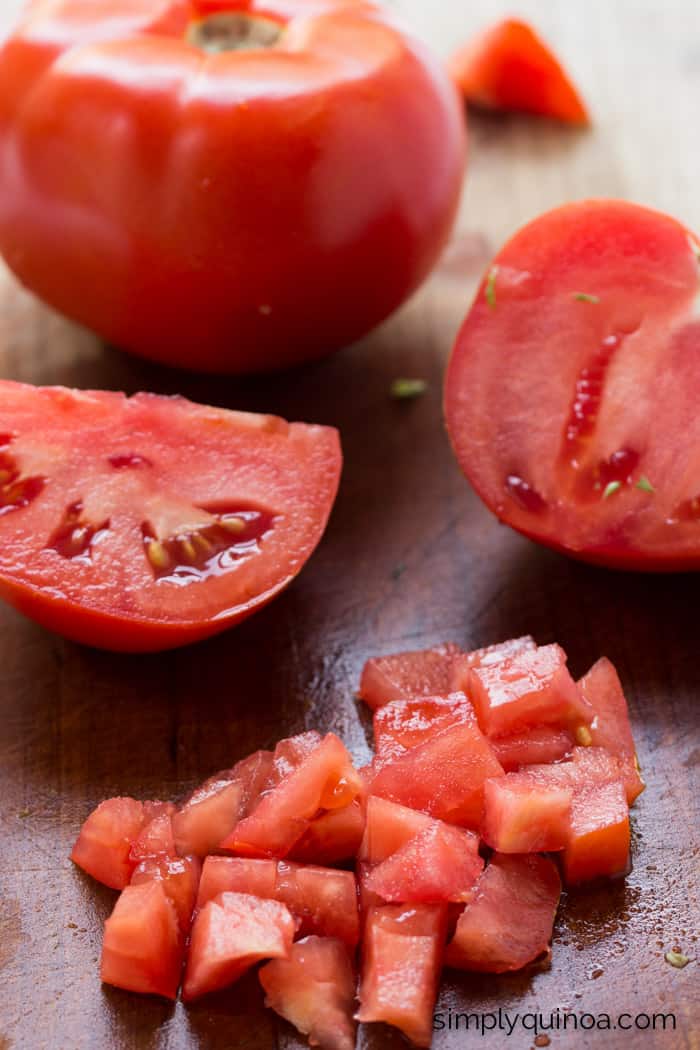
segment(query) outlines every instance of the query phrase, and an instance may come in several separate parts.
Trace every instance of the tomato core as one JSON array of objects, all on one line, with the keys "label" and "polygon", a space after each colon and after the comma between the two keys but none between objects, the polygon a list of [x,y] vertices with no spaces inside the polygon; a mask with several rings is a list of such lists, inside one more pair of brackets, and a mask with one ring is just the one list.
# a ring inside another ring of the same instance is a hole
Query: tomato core
[{"label": "tomato core", "polygon": [[283,26],[271,18],[252,15],[240,12],[222,12],[189,23],[185,38],[189,44],[209,53],[221,53],[231,51],[248,51],[273,48],[278,44],[283,32]]}]

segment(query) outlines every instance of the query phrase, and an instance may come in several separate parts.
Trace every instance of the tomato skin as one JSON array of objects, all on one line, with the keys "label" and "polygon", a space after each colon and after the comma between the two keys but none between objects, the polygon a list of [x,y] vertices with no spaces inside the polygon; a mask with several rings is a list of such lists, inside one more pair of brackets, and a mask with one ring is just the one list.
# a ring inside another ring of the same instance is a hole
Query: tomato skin
[{"label": "tomato skin", "polygon": [[[322,537],[337,491],[343,461],[337,433],[333,428],[289,423],[276,417],[230,411],[141,392],[129,398],[120,393],[34,386],[0,380],[0,427],[3,462],[24,487],[34,486],[22,505],[9,505],[13,482],[0,486],[0,596],[38,623],[77,642],[117,651],[158,651],[201,640],[238,623],[266,605],[294,579]],[[252,508],[262,531],[221,569],[219,559],[236,550],[236,536],[224,537],[230,546],[206,561],[205,576],[182,581],[183,564],[171,559],[172,575],[158,576],[148,558],[143,528],[155,518],[154,539],[176,544],[180,526],[200,532],[217,519],[216,506]],[[71,556],[52,543],[69,513],[84,514],[97,532],[85,556]]]},{"label": "tomato skin", "polygon": [[528,24],[514,19],[507,19],[486,30],[452,56],[448,68],[467,101],[488,108],[527,112],[556,119],[576,125],[589,124],[587,109],[575,87],[552,52]]},{"label": "tomato skin", "polygon": [[50,9],[36,3],[0,55],[0,249],[20,280],[54,307],[119,346],[163,363],[212,371],[247,372],[287,366],[324,355],[359,338],[390,314],[428,274],[449,234],[460,196],[465,156],[465,128],[456,92],[439,63],[370,5],[324,0],[310,7],[302,1],[258,0],[245,5],[246,13],[273,15],[288,27],[283,41],[269,51],[206,56],[183,40],[193,10],[179,0],[119,0],[109,8],[65,0]]},{"label": "tomato skin", "polygon": [[495,257],[455,343],[445,381],[445,411],[449,433],[460,466],[482,500],[502,522],[538,542],[583,561],[628,570],[679,571],[700,568],[700,546],[694,500],[700,493],[700,430],[696,409],[700,378],[697,349],[698,327],[693,308],[698,288],[698,240],[686,227],[670,217],[624,201],[597,200],[572,203],[545,214],[519,231]]}]

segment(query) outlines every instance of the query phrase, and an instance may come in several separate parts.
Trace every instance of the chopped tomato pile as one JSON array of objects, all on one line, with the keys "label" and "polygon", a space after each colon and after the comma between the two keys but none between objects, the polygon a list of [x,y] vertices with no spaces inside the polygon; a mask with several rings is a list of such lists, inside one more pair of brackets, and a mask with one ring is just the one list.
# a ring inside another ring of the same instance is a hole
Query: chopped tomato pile
[{"label": "chopped tomato pile", "polygon": [[451,645],[368,660],[361,677],[360,696],[374,709],[375,755],[370,765],[358,770],[338,736],[311,731],[279,742],[274,751],[259,751],[210,778],[181,804],[113,797],[99,805],[81,827],[71,858],[89,874],[122,893],[105,925],[101,980],[124,989],[190,1001],[228,986],[257,963],[266,1004],[308,1036],[311,1046],[353,1050],[356,1021],[394,1024],[417,1046],[429,1046],[442,966],[491,973],[512,972],[548,956],[561,887],[628,873],[630,843],[629,807],[644,787],[638,769],[625,697],[613,664],[603,658],[578,682],[571,677],[563,649],[524,638],[466,653]]}]

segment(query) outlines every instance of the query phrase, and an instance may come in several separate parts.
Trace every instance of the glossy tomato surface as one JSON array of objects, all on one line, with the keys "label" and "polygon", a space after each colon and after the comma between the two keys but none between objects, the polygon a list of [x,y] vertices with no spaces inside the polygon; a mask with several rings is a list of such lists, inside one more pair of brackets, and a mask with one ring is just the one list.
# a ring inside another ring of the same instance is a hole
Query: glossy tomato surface
[{"label": "glossy tomato surface", "polygon": [[[118,346],[168,364],[214,371],[257,371],[317,358],[358,338],[391,313],[428,274],[449,233],[460,197],[465,155],[464,119],[455,89],[439,63],[369,3],[350,0],[112,0],[109,5],[63,0],[50,4],[34,1],[17,31],[0,53],[0,250],[20,280],[51,305]],[[245,36],[249,29],[261,45],[252,49],[215,51],[219,34]]]},{"label": "glossy tomato surface", "polygon": [[502,521],[538,541],[582,559],[616,567],[652,570],[700,569],[700,325],[696,312],[699,285],[698,240],[674,219],[629,203],[602,200],[573,203],[543,215],[514,236],[495,258],[456,341],[447,375],[445,401],[448,428],[460,466],[486,504]]},{"label": "glossy tomato surface", "polygon": [[41,624],[75,640],[114,650],[146,651],[174,647],[217,633],[260,608],[291,582],[321,539],[337,490],[341,465],[338,435],[333,429],[198,405],[182,399],[140,394],[128,399],[121,394],[35,387],[4,381],[0,385],[0,595]]}]

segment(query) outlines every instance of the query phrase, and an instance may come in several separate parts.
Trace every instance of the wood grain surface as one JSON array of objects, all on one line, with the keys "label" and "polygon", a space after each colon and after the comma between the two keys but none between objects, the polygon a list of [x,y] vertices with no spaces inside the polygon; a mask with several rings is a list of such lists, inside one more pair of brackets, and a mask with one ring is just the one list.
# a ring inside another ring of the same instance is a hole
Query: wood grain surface
[{"label": "wood grain surface", "polygon": [[[406,0],[391,5],[443,54],[488,20],[514,9],[534,19],[566,59],[592,105],[596,128],[584,135],[532,120],[484,118],[471,120],[471,164],[459,225],[440,267],[413,301],[368,339],[321,364],[271,379],[234,381],[179,374],[132,360],[47,311],[3,273],[0,279],[0,376],[32,382],[181,393],[198,400],[335,424],[341,430],[347,461],[341,491],[326,539],[290,591],[252,621],[210,642],[159,657],[123,657],[87,650],[48,634],[8,609],[0,608],[0,1048],[73,1050],[303,1047],[290,1028],[265,1011],[255,978],[189,1009],[101,988],[98,977],[101,928],[115,897],[76,871],[67,858],[79,824],[99,799],[116,793],[167,797],[181,795],[206,775],[285,735],[316,726],[341,733],[360,762],[367,757],[368,720],[353,697],[364,658],[378,652],[448,640],[475,646],[530,631],[542,643],[558,640],[577,674],[604,652],[616,662],[628,693],[648,788],[634,811],[634,870],[625,883],[570,895],[559,912],[551,969],[507,977],[447,976],[437,1009],[447,1011],[584,1011],[598,1015],[675,1013],[676,1031],[550,1032],[553,1048],[699,1048],[700,1039],[698,962],[676,971],[663,960],[671,947],[696,957],[700,855],[698,579],[692,576],[646,578],[591,569],[538,548],[497,524],[463,482],[447,443],[440,410],[442,372],[452,339],[491,251],[518,226],[549,206],[583,196],[618,195],[663,208],[700,230],[700,7],[695,0],[588,0],[587,4],[488,0]],[[533,1032],[477,1034],[445,1030],[435,1035],[436,1050],[526,1048],[534,1044]],[[430,391],[412,404],[391,402],[388,384],[398,375],[425,377]],[[395,1032],[363,1029],[359,1045],[367,1050],[405,1046]],[[20,4],[4,0],[0,25],[9,25]]]}]

